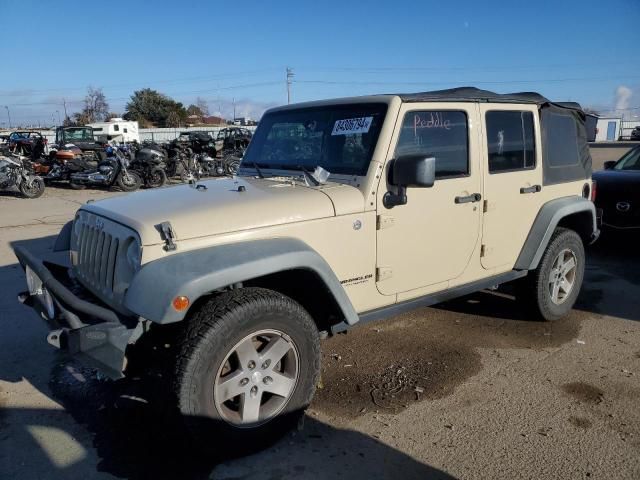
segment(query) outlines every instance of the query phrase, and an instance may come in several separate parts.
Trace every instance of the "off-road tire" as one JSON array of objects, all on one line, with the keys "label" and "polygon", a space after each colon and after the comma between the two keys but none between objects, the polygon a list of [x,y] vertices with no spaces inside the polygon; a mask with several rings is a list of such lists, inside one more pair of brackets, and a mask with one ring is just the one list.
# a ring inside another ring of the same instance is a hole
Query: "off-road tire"
[{"label": "off-road tire", "polygon": [[29,187],[24,181],[19,185],[19,189],[23,196],[30,199],[35,199],[41,197],[45,190],[45,183],[43,179],[39,177],[33,179]]},{"label": "off-road tire", "polygon": [[[242,288],[221,294],[196,307],[195,312],[190,312],[183,338],[178,348],[173,387],[180,415],[196,447],[205,452],[223,451],[235,454],[245,454],[264,448],[277,440],[297,423],[312,399],[320,372],[320,356],[319,333],[313,320],[303,307],[292,299],[277,292],[260,288]],[[253,333],[265,329],[276,329],[289,337],[297,349],[299,370],[297,383],[282,411],[265,423],[249,427],[239,427],[227,422],[216,408],[214,398],[214,384],[217,373],[228,354],[240,340]]]},{"label": "off-road tire", "polygon": [[[517,286],[517,299],[523,303],[528,313],[533,314],[533,318],[541,320],[554,321],[564,317],[572,308],[579,294],[584,277],[585,261],[585,255],[584,246],[581,238],[574,230],[558,227],[553,234],[537,268],[529,273]],[[564,249],[568,249],[574,253],[577,264],[574,283],[568,296],[561,304],[553,303],[549,287],[549,282],[552,269],[555,260]]]}]

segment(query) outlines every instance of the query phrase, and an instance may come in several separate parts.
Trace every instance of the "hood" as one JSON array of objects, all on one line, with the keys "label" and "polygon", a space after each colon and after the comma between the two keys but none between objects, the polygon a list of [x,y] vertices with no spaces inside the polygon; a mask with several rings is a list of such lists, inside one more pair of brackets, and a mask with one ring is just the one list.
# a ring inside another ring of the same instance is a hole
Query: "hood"
[{"label": "hood", "polygon": [[612,170],[603,170],[593,173],[592,178],[597,183],[597,193],[596,198],[603,193],[619,195],[632,194],[637,197],[640,190],[640,170]]},{"label": "hood", "polygon": [[84,205],[81,209],[112,219],[137,231],[144,246],[163,242],[157,226],[163,222],[171,222],[177,241],[219,234],[324,218],[346,213],[364,211],[364,198],[359,189],[348,185],[329,183],[316,187],[308,187],[301,184],[283,180],[236,177],[197,182],[198,187],[186,185],[142,191],[95,202]]}]

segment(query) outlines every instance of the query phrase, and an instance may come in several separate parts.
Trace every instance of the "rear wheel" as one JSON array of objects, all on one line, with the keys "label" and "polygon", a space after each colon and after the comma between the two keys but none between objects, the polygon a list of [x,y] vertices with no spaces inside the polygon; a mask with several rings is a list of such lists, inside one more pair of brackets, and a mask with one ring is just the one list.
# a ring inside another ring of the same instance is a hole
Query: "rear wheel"
[{"label": "rear wheel", "polygon": [[191,317],[177,362],[174,386],[180,412],[197,445],[213,450],[231,448],[236,452],[244,452],[263,447],[276,440],[294,426],[311,401],[320,370],[319,334],[311,317],[297,302],[276,292],[257,288],[246,288],[225,293],[203,304]]},{"label": "rear wheel", "polygon": [[529,273],[520,283],[518,297],[524,301],[526,305],[532,309],[536,316],[549,321],[557,320],[566,315],[572,308],[577,298],[583,281],[585,264],[585,255],[583,243],[579,235],[575,231],[559,227],[553,234],[536,270]]},{"label": "rear wheel", "polygon": [[34,177],[29,184],[25,180],[20,184],[19,189],[20,191],[26,198],[33,199],[40,197],[44,193],[45,187],[45,183],[43,179],[39,177]]}]

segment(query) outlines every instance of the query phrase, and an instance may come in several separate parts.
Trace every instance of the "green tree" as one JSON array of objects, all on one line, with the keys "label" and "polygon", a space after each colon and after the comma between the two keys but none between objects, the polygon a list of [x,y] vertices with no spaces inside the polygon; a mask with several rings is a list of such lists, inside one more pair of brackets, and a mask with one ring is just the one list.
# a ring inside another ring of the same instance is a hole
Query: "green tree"
[{"label": "green tree", "polygon": [[134,92],[126,106],[126,112],[123,117],[128,120],[136,120],[145,125],[150,124],[162,127],[169,126],[179,126],[183,123],[187,116],[187,112],[182,103],[178,102],[159,92],[148,88]]}]

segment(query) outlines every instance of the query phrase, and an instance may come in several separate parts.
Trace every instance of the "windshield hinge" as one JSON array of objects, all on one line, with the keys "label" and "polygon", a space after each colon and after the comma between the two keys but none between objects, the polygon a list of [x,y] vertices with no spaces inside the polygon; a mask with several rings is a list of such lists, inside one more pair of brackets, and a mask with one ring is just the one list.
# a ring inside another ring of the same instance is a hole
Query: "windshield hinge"
[{"label": "windshield hinge", "polygon": [[163,247],[165,251],[173,251],[177,249],[177,247],[174,241],[176,239],[176,235],[174,230],[171,224],[167,221],[168,222],[163,222],[159,225],[163,239],[165,242],[165,246]]}]

